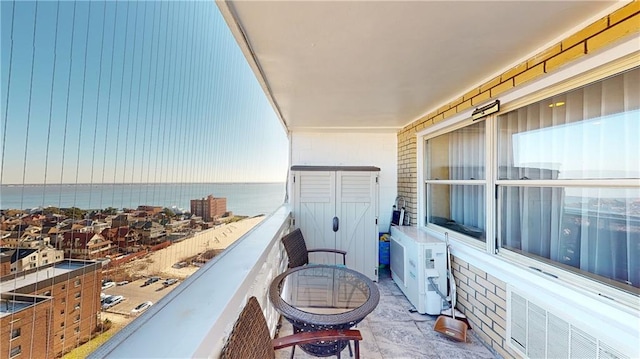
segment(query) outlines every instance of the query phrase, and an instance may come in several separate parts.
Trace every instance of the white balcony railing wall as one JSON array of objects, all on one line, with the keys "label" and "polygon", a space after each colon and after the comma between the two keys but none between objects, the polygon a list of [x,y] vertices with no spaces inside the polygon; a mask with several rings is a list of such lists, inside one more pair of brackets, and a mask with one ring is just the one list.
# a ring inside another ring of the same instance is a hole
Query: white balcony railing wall
[{"label": "white balcony railing wall", "polygon": [[286,255],[279,239],[290,230],[290,208],[283,206],[213,260],[208,263],[150,309],[119,332],[110,340],[92,354],[90,358],[152,357],[157,358],[218,357],[226,338],[230,332],[237,317],[250,296],[257,296],[265,313],[273,337],[279,316],[268,301],[268,286],[273,278],[285,270],[287,263]]}]

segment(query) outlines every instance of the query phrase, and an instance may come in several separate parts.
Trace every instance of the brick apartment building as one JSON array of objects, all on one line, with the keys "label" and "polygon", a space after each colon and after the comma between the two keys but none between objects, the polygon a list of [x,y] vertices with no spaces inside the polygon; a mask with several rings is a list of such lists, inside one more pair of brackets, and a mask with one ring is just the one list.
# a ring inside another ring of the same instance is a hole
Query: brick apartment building
[{"label": "brick apartment building", "polygon": [[226,198],[216,198],[210,195],[206,198],[202,198],[201,200],[196,199],[190,201],[191,213],[194,215],[202,217],[204,221],[209,222],[221,217],[227,212],[226,205]]},{"label": "brick apartment building", "polygon": [[100,262],[71,260],[65,261],[47,266],[0,278],[0,348],[0,359],[17,357],[32,358],[58,357],[89,339],[98,322],[97,314],[100,310],[100,296],[102,275]]}]

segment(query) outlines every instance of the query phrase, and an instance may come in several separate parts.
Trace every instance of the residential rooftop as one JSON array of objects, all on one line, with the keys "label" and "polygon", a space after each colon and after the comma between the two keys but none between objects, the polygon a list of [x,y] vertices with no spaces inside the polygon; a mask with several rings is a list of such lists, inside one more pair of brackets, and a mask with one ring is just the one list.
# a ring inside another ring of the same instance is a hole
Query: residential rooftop
[{"label": "residential rooftop", "polygon": [[0,318],[16,313],[27,308],[29,308],[41,302],[46,301],[51,299],[44,296],[22,295],[3,294],[0,298]]},{"label": "residential rooftop", "polygon": [[94,261],[65,260],[51,266],[33,271],[24,271],[20,273],[8,275],[0,278],[2,285],[0,291],[2,293],[13,291],[36,283],[43,280],[48,279],[67,274],[75,270],[84,268],[88,268],[98,263]]}]

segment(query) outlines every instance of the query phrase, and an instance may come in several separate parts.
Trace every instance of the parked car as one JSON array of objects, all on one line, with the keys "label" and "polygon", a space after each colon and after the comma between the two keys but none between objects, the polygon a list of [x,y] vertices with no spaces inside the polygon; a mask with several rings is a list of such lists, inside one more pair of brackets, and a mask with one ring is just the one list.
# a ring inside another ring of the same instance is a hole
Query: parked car
[{"label": "parked car", "polygon": [[135,315],[140,313],[144,311],[154,304],[150,301],[145,301],[136,306],[131,312],[131,313]]},{"label": "parked car", "polygon": [[164,287],[172,285],[178,282],[178,279],[172,278],[170,279],[166,279],[163,283]]},{"label": "parked car", "polygon": [[105,290],[112,287],[116,286],[116,283],[114,282],[104,282],[102,285],[102,290]]},{"label": "parked car", "polygon": [[101,292],[100,296],[101,302],[102,303],[104,303],[104,300],[109,297],[111,297],[111,295],[107,295],[107,294]]},{"label": "parked car", "polygon": [[114,295],[116,296],[111,296],[105,299],[103,304],[102,305],[102,309],[104,310],[114,306],[124,300],[124,297],[120,295]]},{"label": "parked car", "polygon": [[144,282],[142,286],[146,286],[156,282],[160,280],[160,277],[158,277],[154,276],[149,278]]},{"label": "parked car", "polygon": [[129,283],[129,281],[128,281],[124,280],[126,281],[122,281],[115,283],[118,285],[116,286],[121,286],[125,285]]},{"label": "parked car", "polygon": [[174,264],[172,267],[178,269],[183,268],[189,265],[187,264],[189,263],[182,261],[184,262],[179,262]]}]

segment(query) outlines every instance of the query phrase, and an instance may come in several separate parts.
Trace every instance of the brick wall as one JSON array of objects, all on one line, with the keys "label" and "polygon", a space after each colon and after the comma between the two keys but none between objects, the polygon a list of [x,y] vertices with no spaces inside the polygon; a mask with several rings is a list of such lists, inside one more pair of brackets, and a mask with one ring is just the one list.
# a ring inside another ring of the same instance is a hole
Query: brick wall
[{"label": "brick wall", "polygon": [[483,340],[504,358],[516,358],[520,356],[507,349],[506,334],[506,284],[494,277],[470,265],[466,262],[458,258],[454,258],[452,265],[457,286],[457,309],[464,313],[470,322],[475,334],[479,335]]},{"label": "brick wall", "polygon": [[621,39],[636,35],[640,30],[640,1],[634,1],[588,26],[527,60],[507,70],[500,75],[473,89],[425,116],[415,121],[401,130],[398,134],[398,195],[404,197],[407,202],[406,210],[411,217],[411,223],[416,223],[417,201],[417,171],[416,134],[424,129],[458,113],[486,103],[507,91],[556,70],[562,66],[582,57],[593,53],[612,44]]},{"label": "brick wall", "polygon": [[[54,299],[51,336],[51,353],[56,354],[67,352],[90,338],[92,331],[97,327],[97,314],[100,310],[100,298],[102,275],[101,271],[97,270],[71,277],[65,282],[55,285],[52,292]],[[77,280],[81,281],[76,285]]]},{"label": "brick wall", "polygon": [[[45,307],[41,304],[36,305],[36,322],[35,331],[23,329],[21,340],[26,341],[33,353],[48,353],[44,355],[28,355],[23,357],[55,357],[74,348],[83,342],[89,339],[98,322],[97,314],[100,310],[100,297],[102,276],[101,265],[97,263],[52,278],[44,279],[38,282],[15,290],[16,293],[45,296],[51,296],[50,300],[46,302],[46,316],[43,311]],[[33,320],[33,310],[26,310],[25,325],[30,325]],[[7,329],[7,323],[2,322],[2,336]],[[41,335],[39,331],[43,328],[47,328]],[[11,320],[11,315],[6,317]]]},{"label": "brick wall", "polygon": [[[47,335],[50,325],[50,320],[51,304],[49,299],[38,303],[27,309],[19,311],[12,315],[8,315],[0,319],[0,353],[0,359],[9,358],[10,350],[16,348],[20,347],[21,353],[17,358],[47,358]],[[21,332],[17,338],[11,339],[11,330],[18,330]]]}]

